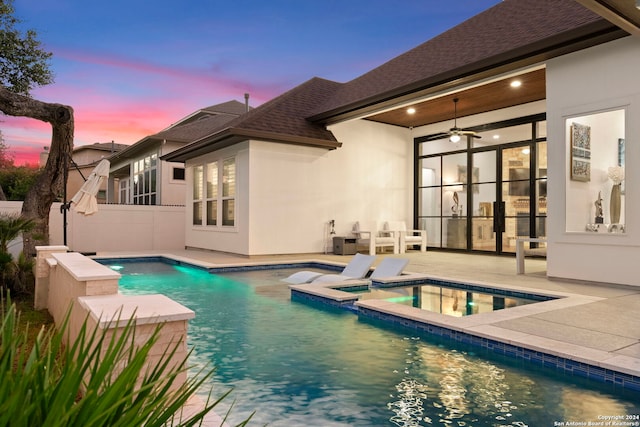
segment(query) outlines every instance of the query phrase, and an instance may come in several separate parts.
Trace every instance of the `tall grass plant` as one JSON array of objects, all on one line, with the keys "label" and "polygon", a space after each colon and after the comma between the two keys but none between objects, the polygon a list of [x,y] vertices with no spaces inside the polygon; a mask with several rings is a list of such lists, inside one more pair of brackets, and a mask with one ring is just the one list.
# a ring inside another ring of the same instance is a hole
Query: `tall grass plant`
[{"label": "tall grass plant", "polygon": [[[2,323],[0,330],[0,426],[25,427],[41,426],[54,427],[80,426],[84,427],[183,426],[199,426],[204,418],[229,392],[214,400],[210,394],[202,409],[194,414],[182,417],[181,408],[205,383],[213,371],[201,371],[175,390],[171,387],[187,368],[187,358],[176,364],[170,362],[178,346],[167,348],[160,362],[150,367],[147,363],[147,356],[158,339],[161,327],[157,327],[151,337],[141,345],[134,346],[135,332],[135,321],[129,321],[119,334],[108,334],[106,329],[88,330],[85,322],[79,338],[69,345],[65,345],[66,323],[60,328],[42,328],[31,346],[27,345],[28,335],[26,328],[19,327],[19,315],[14,304],[7,298],[1,304]],[[245,426],[249,420],[245,420],[238,426]]]}]

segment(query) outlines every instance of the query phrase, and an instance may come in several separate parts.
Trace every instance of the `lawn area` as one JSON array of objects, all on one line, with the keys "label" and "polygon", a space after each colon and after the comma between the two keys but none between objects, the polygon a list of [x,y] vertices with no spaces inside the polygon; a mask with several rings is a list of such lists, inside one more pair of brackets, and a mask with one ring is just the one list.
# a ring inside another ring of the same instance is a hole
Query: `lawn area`
[{"label": "lawn area", "polygon": [[22,330],[26,328],[28,331],[27,348],[31,349],[36,338],[42,327],[54,327],[53,319],[46,309],[44,310],[35,310],[34,308],[33,295],[21,295],[11,300],[15,303],[19,316],[18,329]]}]

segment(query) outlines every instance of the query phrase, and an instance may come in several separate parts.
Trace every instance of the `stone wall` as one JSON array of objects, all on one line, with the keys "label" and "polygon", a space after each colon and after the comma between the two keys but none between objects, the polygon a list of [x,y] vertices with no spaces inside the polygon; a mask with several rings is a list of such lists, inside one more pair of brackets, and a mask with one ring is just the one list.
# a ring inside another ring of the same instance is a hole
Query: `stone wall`
[{"label": "stone wall", "polygon": [[[46,308],[51,314],[58,328],[67,322],[67,340],[71,343],[79,338],[84,321],[87,326],[86,330],[90,333],[97,328],[106,331],[107,341],[112,335],[122,333],[122,328],[128,323],[134,323],[136,328],[134,345],[139,346],[147,341],[157,327],[161,325],[160,334],[149,355],[147,362],[150,367],[157,366],[165,354],[175,350],[168,366],[174,366],[181,363],[186,359],[188,352],[186,344],[188,320],[195,316],[193,311],[170,299],[163,295],[124,296],[118,293],[118,283],[120,274],[79,253],[68,252],[65,246],[37,246],[35,307],[41,309]],[[173,391],[186,382],[186,372],[182,372],[172,386]]]}]

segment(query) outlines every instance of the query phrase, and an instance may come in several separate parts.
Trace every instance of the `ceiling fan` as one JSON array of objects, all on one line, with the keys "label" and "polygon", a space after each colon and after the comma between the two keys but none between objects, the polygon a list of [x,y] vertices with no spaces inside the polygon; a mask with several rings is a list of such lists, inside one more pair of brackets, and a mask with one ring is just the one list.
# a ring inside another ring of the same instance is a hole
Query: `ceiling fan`
[{"label": "ceiling fan", "polygon": [[482,138],[475,131],[462,129],[457,126],[457,104],[460,98],[453,98],[454,106],[454,126],[448,132],[436,135],[429,139],[440,139],[448,136],[450,141],[456,143],[460,141],[462,136],[469,135],[475,138]]}]

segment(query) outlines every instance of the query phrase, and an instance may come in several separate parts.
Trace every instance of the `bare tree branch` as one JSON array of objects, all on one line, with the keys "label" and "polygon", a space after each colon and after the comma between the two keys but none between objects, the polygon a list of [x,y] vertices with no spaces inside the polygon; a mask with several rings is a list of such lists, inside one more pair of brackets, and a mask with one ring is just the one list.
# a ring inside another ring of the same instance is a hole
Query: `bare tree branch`
[{"label": "bare tree branch", "polygon": [[52,127],[52,135],[50,151],[46,166],[38,177],[34,185],[26,195],[22,210],[23,217],[33,219],[36,223],[36,227],[29,233],[24,235],[24,252],[28,255],[35,255],[35,246],[39,244],[46,245],[49,241],[49,214],[52,203],[60,196],[66,183],[64,181],[65,171],[69,166],[71,153],[73,149],[74,129],[74,115],[72,107],[53,103],[47,103],[22,95],[16,94],[0,86],[0,111],[8,115],[34,118],[38,120],[50,123]]}]

